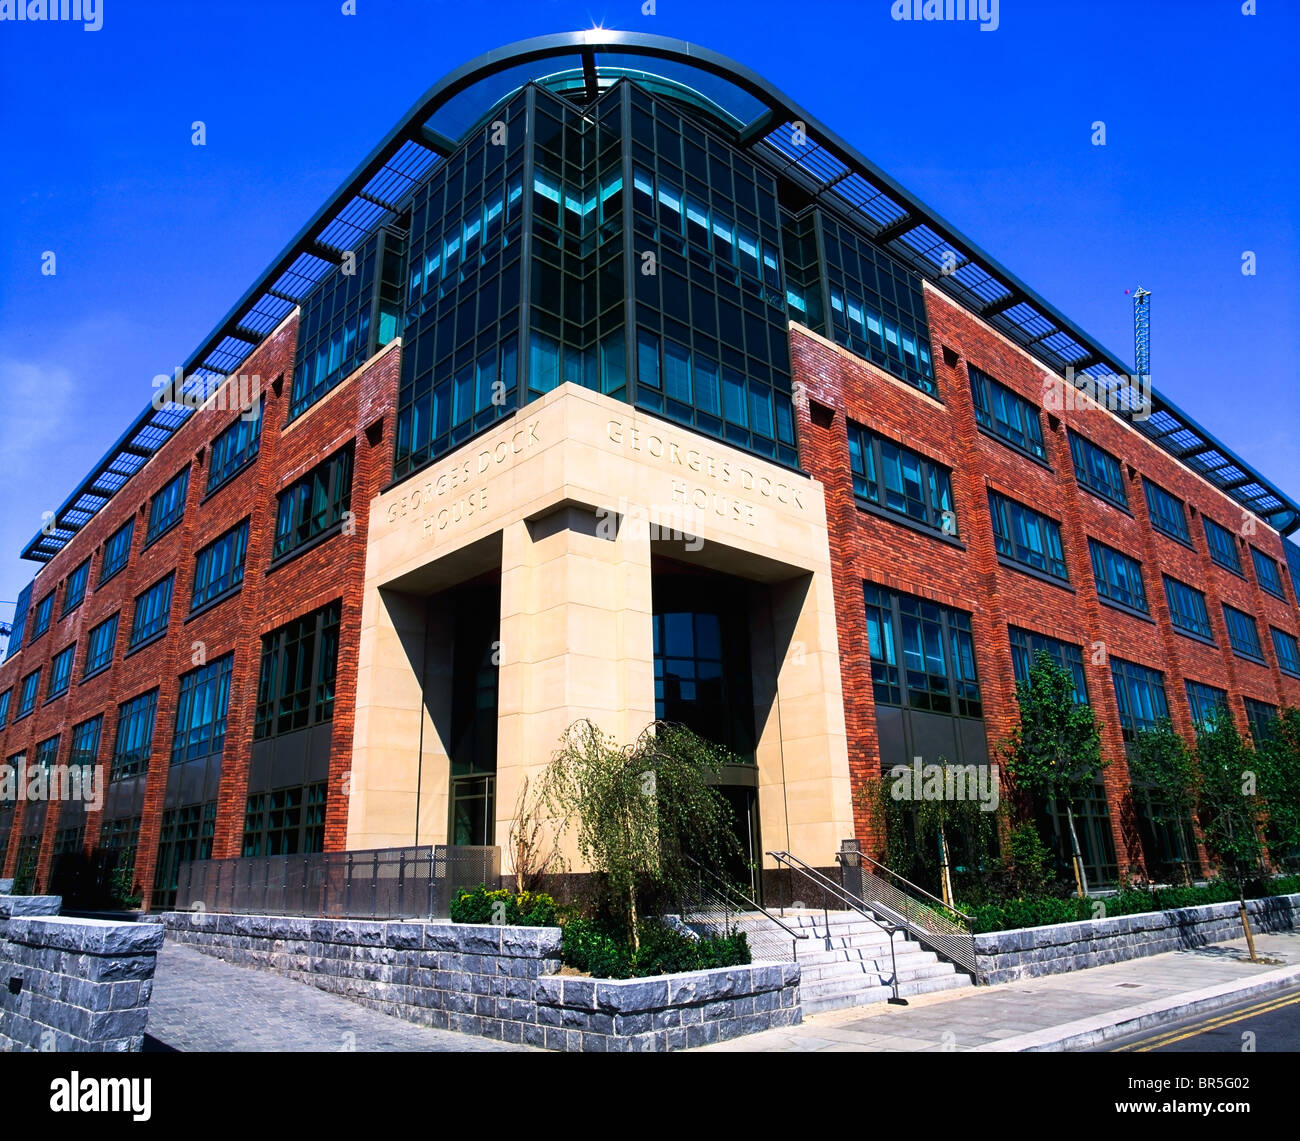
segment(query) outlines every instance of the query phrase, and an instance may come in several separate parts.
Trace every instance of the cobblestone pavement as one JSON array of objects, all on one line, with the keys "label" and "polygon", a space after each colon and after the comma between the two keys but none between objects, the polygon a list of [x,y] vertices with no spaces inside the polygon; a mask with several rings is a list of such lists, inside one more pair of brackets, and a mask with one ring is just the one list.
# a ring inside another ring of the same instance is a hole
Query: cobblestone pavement
[{"label": "cobblestone pavement", "polygon": [[459,1033],[427,1028],[362,1007],[346,999],[269,972],[230,964],[183,945],[166,942],[159,954],[148,1018],[146,1048],[186,1051],[267,1051],[312,1052],[351,1050],[369,1052],[394,1051],[413,1052],[512,1051],[526,1048]]},{"label": "cobblestone pavement", "polygon": [[1022,982],[944,992],[910,999],[907,1008],[880,1004],[807,1016],[800,1026],[773,1030],[698,1049],[713,1051],[899,1051],[1022,1049],[1055,1029],[1063,1039],[1068,1030],[1090,1023],[1119,1023],[1145,1004],[1177,1001],[1179,997],[1222,986],[1248,986],[1262,975],[1295,970],[1300,963],[1300,931],[1255,935],[1259,955],[1270,962],[1255,964],[1247,959],[1245,939],[1169,953]]}]

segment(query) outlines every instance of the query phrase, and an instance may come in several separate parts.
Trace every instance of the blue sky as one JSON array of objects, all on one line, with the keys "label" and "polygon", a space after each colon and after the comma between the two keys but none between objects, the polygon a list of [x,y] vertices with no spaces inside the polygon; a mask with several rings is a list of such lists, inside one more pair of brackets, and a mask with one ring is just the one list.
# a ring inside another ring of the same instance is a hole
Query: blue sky
[{"label": "blue sky", "polygon": [[[744,0],[657,0],[655,15],[642,15],[640,0],[498,0],[490,5],[432,0],[355,0],[356,15],[343,15],[342,0],[230,0],[220,3],[105,0],[99,32],[64,23],[0,22],[0,396],[0,600],[13,600],[37,568],[17,557],[47,511],[56,508],[152,396],[151,377],[180,365],[270,260],[429,85],[472,56],[519,38],[599,25],[685,38],[733,57],[781,87],[1111,349],[1132,360],[1131,286],[1153,291],[1153,384],[1294,497],[1300,496],[1300,404],[1292,394],[1300,343],[1298,203],[1300,3],[1258,0],[1259,15],[1242,15],[1240,0],[1000,0],[996,32],[969,23],[895,22],[889,0]],[[1240,269],[1243,250],[1255,251],[1259,272],[1247,278]],[[1106,122],[1107,146],[1091,145],[1093,121]],[[207,146],[191,145],[193,121],[205,121]],[[43,251],[55,251],[57,274],[41,275]]]}]

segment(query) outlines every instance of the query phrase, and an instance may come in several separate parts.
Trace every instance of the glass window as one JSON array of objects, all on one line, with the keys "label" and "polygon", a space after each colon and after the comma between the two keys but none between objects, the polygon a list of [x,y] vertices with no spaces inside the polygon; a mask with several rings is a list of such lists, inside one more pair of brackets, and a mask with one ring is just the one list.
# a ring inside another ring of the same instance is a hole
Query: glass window
[{"label": "glass window", "polygon": [[4,728],[8,721],[10,707],[13,690],[12,687],[0,694],[0,729]]},{"label": "glass window", "polygon": [[913,596],[898,594],[869,584],[864,587],[875,699],[877,703],[973,718],[982,718],[982,700],[978,681],[969,615]]},{"label": "glass window", "polygon": [[247,415],[241,414],[213,440],[206,492],[210,493],[226,482],[255,459],[259,452],[262,423],[263,403],[260,397]]},{"label": "glass window", "polygon": [[262,739],[332,720],[341,608],[341,602],[337,601],[324,608],[295,620],[263,637],[255,725],[255,739]]},{"label": "glass window", "polygon": [[65,615],[76,608],[84,600],[90,568],[90,562],[89,558],[84,561],[72,572],[67,581],[61,615]]},{"label": "glass window", "polygon": [[41,671],[39,668],[23,678],[20,687],[20,697],[17,717],[20,718],[31,713],[35,707],[38,691]]},{"label": "glass window", "polygon": [[1280,668],[1285,672],[1294,676],[1300,676],[1300,648],[1295,637],[1290,634],[1276,628],[1270,627],[1271,635]]},{"label": "glass window", "polygon": [[989,500],[996,550],[999,555],[1014,562],[1063,580],[1069,580],[1064,556],[1059,523],[996,492],[989,490]]},{"label": "glass window", "polygon": [[1242,575],[1242,566],[1236,540],[1230,531],[1205,516],[1202,516],[1210,557],[1215,563],[1239,575]]},{"label": "glass window", "polygon": [[1122,734],[1126,742],[1132,742],[1137,732],[1154,729],[1161,720],[1169,716],[1168,706],[1162,673],[1112,656],[1110,660]]},{"label": "glass window", "polygon": [[230,681],[233,668],[233,652],[204,666],[183,675],[180,680],[176,724],[171,757],[173,764],[221,754],[224,747]]},{"label": "glass window", "polygon": [[110,773],[110,781],[116,781],[141,774],[146,770],[151,751],[157,700],[159,691],[154,689],[119,706],[116,735]]},{"label": "glass window", "polygon": [[101,714],[74,727],[68,762],[69,766],[88,766],[96,764],[103,719]]},{"label": "glass window", "polygon": [[128,561],[133,537],[134,516],[112,534],[105,544],[101,570],[100,585],[107,581],[125,567]]},{"label": "glass window", "polygon": [[1226,691],[1188,679],[1185,684],[1191,718],[1198,731],[1209,726],[1216,713],[1227,709],[1227,695]]},{"label": "glass window", "polygon": [[34,764],[44,769],[48,775],[56,765],[60,738],[58,734],[41,742],[35,747]]},{"label": "glass window", "polygon": [[979,369],[968,365],[976,420],[984,428],[1020,450],[1040,459],[1047,459],[1039,410],[1032,404]]},{"label": "glass window", "polygon": [[160,580],[136,598],[132,627],[127,648],[132,649],[166,630],[168,624],[174,576],[174,572]]},{"label": "glass window", "polygon": [[1279,598],[1285,600],[1278,564],[1275,560],[1252,547],[1251,552],[1258,583],[1262,589]]},{"label": "glass window", "polygon": [[1086,680],[1081,647],[1026,630],[1010,627],[1009,631],[1015,681],[1028,683],[1033,659],[1039,651],[1048,653],[1056,664],[1070,673],[1074,679],[1074,700],[1080,704],[1088,704]]},{"label": "glass window", "polygon": [[196,609],[231,591],[242,583],[249,525],[249,520],[245,519],[240,524],[200,550],[197,554],[191,608]]},{"label": "glass window", "polygon": [[1184,543],[1191,545],[1184,502],[1144,477],[1143,484],[1152,527]]},{"label": "glass window", "polygon": [[113,658],[120,614],[114,614],[108,619],[91,629],[87,642],[87,654],[83,676],[88,677],[108,667]]},{"label": "glass window", "polygon": [[145,539],[146,546],[153,542],[182,520],[188,486],[189,468],[188,466],[151,499],[148,524]]},{"label": "glass window", "polygon": [[1127,510],[1128,505],[1121,467],[1118,459],[1070,429],[1069,438],[1075,475],[1079,483],[1110,502]]},{"label": "glass window", "polygon": [[[837,343],[930,395],[938,394],[932,366],[928,322],[919,279],[874,244],[823,212],[820,217],[827,254],[824,270],[832,300],[828,336]],[[791,232],[792,221],[785,222],[790,246],[797,244],[797,236]],[[806,315],[796,308],[790,315],[802,321]]]},{"label": "glass window", "polygon": [[1279,714],[1277,707],[1262,701],[1249,697],[1242,697],[1251,735],[1257,748],[1268,735]]},{"label": "glass window", "polygon": [[957,532],[949,469],[851,422],[849,426],[849,447],[855,494],[885,510],[911,518],[935,530],[955,536]]},{"label": "glass window", "polygon": [[1172,625],[1179,630],[1212,640],[1213,634],[1208,615],[1204,594],[1182,582],[1165,575],[1163,582]]},{"label": "glass window", "polygon": [[1263,662],[1263,656],[1256,623],[1252,617],[1224,603],[1223,610],[1230,644],[1235,654]]},{"label": "glass window", "polygon": [[168,909],[174,906],[179,884],[179,868],[182,863],[211,859],[216,819],[217,803],[213,801],[206,804],[169,809],[162,815],[156,871],[153,884],[152,900],[155,909]]},{"label": "glass window", "polygon": [[279,558],[343,521],[350,507],[353,452],[353,444],[349,445],[279,494],[273,558]]},{"label": "glass window", "polygon": [[1092,565],[1098,593],[1103,598],[1126,607],[1144,612],[1149,611],[1140,565],[1136,560],[1092,539],[1088,539]]},{"label": "glass window", "polygon": [[31,633],[27,644],[31,644],[48,631],[51,623],[54,599],[54,590],[39,602],[35,609],[33,619]]},{"label": "glass window", "polygon": [[318,783],[251,795],[247,798],[242,855],[246,857],[259,857],[320,852],[324,850],[324,830],[327,796],[327,783]]},{"label": "glass window", "polygon": [[49,700],[59,696],[66,692],[69,687],[71,677],[75,647],[75,642],[56,654],[51,660],[51,668],[47,698]]}]

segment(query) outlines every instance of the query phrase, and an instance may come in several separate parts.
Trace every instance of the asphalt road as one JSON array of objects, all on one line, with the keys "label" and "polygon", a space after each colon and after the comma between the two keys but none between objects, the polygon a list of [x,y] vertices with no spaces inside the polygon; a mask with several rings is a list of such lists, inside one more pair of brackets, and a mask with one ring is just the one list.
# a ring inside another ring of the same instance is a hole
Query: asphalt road
[{"label": "asphalt road", "polygon": [[1098,1047],[1098,1051],[1181,1053],[1300,1052],[1300,986],[1295,986],[1150,1031]]}]

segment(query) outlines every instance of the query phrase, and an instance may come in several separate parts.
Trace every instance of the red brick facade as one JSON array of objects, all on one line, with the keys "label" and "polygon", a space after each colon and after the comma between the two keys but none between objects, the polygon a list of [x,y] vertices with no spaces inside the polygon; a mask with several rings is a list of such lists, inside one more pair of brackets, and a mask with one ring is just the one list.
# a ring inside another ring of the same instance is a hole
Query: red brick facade
[{"label": "red brick facade", "polygon": [[[1048,465],[1040,465],[977,427],[966,364],[970,363],[1043,408],[1045,370],[991,328],[927,286],[926,298],[940,399],[931,398],[820,337],[797,330],[792,335],[793,373],[802,390],[798,417],[801,463],[826,489],[851,775],[855,791],[881,773],[862,589],[867,581],[971,613],[990,755],[1016,717],[1009,625],[1082,646],[1090,698],[1101,728],[1106,765],[1104,777],[1119,867],[1140,870],[1142,858],[1108,658],[1109,654],[1163,672],[1173,722],[1188,738],[1194,732],[1183,685],[1186,678],[1224,689],[1243,733],[1247,731],[1243,695],[1280,707],[1300,703],[1300,681],[1278,670],[1268,626],[1296,635],[1299,612],[1288,580],[1285,603],[1258,588],[1246,543],[1242,508],[1102,407],[1059,407],[1043,417]],[[850,419],[951,469],[959,542],[948,542],[862,510],[855,502],[846,425]],[[987,497],[989,487],[1060,522],[1070,585],[1055,585],[1000,563],[995,550]],[[1140,561],[1152,620],[1144,620],[1101,601],[1095,590],[1087,540],[1090,536]],[[1131,515],[1117,508],[1076,483],[1066,428],[1072,428],[1121,460]],[[1170,624],[1161,571],[1204,591],[1217,647],[1182,636]],[[1193,551],[1151,527],[1140,477],[1146,476],[1187,503]],[[1267,666],[1257,665],[1231,652],[1224,627],[1221,601],[1256,617]],[[1200,520],[1202,513],[1238,534],[1245,579],[1211,563]],[[1247,540],[1285,567],[1281,538],[1261,522]],[[856,829],[865,846],[880,847],[867,807],[855,796]]]},{"label": "red brick facade", "polygon": [[[37,744],[59,733],[58,762],[67,762],[73,727],[102,713],[99,760],[106,765],[112,753],[120,704],[157,686],[159,693],[136,860],[136,880],[148,901],[154,875],[176,715],[180,674],[234,651],[213,850],[214,857],[239,855],[241,848],[262,634],[340,598],[342,609],[325,831],[328,848],[343,847],[347,821],[346,779],[351,749],[357,651],[369,502],[391,475],[391,409],[396,401],[401,344],[390,344],[362,369],[291,423],[287,420],[295,350],[296,316],[290,316],[242,365],[241,376],[259,376],[265,402],[259,452],[254,461],[207,497],[207,469],[213,439],[239,415],[235,399],[214,399],[195,413],[134,478],[38,575],[32,605],[57,589],[50,630],[0,666],[0,692],[14,686],[9,722],[0,734],[0,757],[33,756]],[[273,568],[269,568],[279,491],[353,439],[356,451],[351,498],[352,526]],[[243,582],[235,595],[189,616],[196,551],[246,517],[251,519]],[[128,653],[126,647],[135,596],[172,570],[176,571],[167,635]],[[142,550],[149,500],[187,464],[191,465],[183,522]],[[88,631],[118,610],[121,614],[113,666],[82,683]],[[135,513],[132,553],[125,568],[97,590],[104,541]],[[44,701],[52,656],[75,642],[72,682],[64,696]],[[67,575],[89,555],[93,556],[85,600],[67,616],[59,617]],[[37,885],[47,883],[62,804],[52,800],[46,814],[36,873]],[[41,689],[34,712],[16,721],[19,681],[40,666]],[[1,866],[6,877],[15,871],[26,802],[18,802]],[[86,818],[84,849],[89,856],[99,837],[101,812]]]}]

